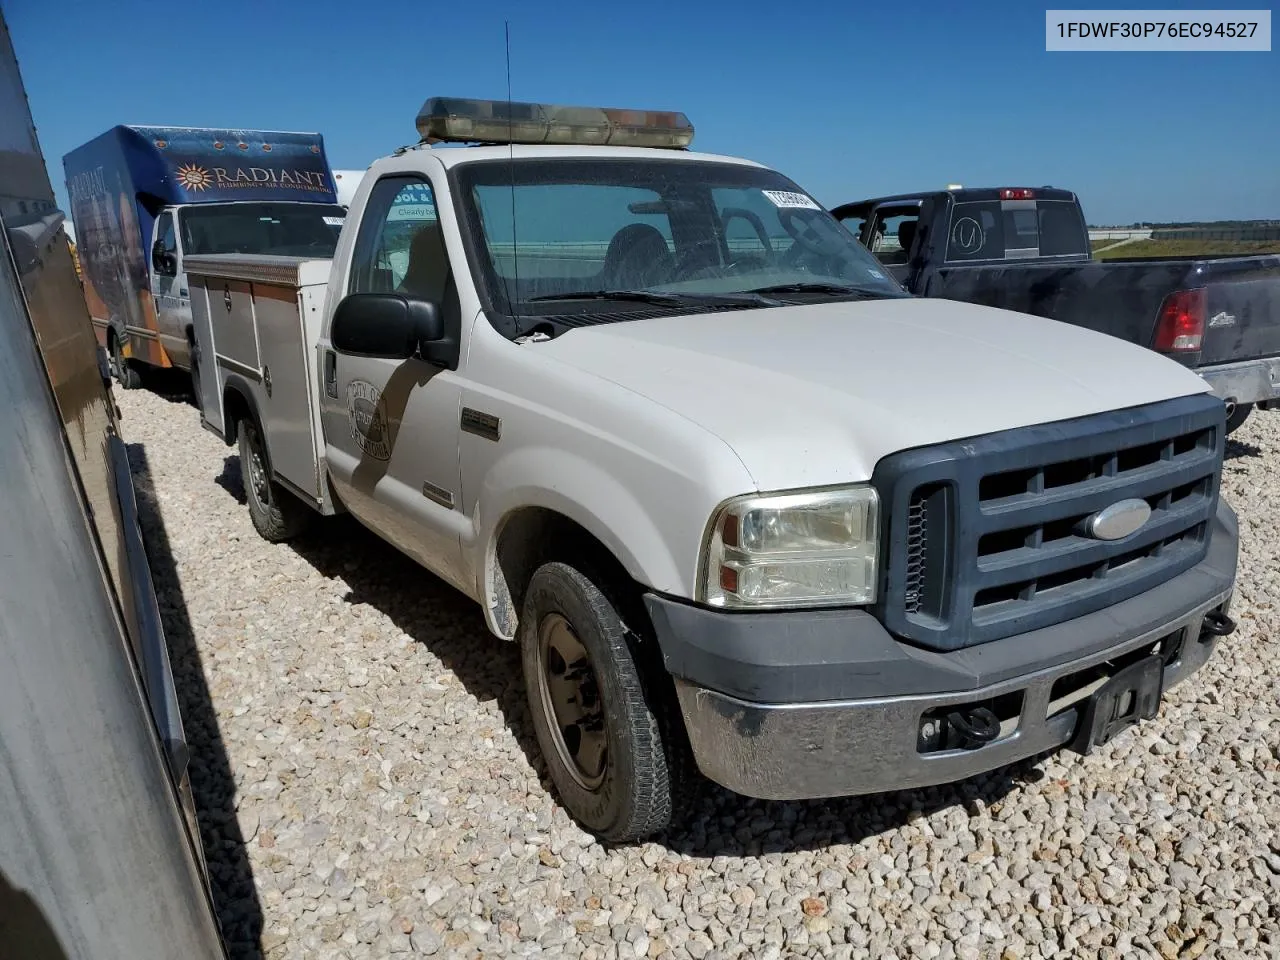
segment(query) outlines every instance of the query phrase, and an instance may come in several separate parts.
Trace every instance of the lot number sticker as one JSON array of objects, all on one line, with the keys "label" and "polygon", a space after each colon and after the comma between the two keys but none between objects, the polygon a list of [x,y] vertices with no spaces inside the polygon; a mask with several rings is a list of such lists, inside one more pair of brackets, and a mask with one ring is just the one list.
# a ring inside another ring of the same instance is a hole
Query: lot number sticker
[{"label": "lot number sticker", "polygon": [[764,190],[763,194],[778,208],[795,208],[821,210],[820,205],[810,197],[802,193],[782,191]]}]

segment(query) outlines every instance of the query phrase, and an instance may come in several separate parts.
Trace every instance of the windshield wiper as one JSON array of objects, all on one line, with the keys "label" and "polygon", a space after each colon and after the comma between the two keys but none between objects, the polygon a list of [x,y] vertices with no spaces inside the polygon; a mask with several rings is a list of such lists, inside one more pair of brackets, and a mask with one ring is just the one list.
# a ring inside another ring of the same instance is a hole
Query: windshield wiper
[{"label": "windshield wiper", "polygon": [[673,307],[696,305],[713,305],[717,304],[734,305],[745,303],[762,306],[778,306],[779,304],[761,295],[759,291],[732,292],[720,294],[668,293],[640,290],[591,290],[539,295],[531,298],[526,302],[604,300],[633,301]]},{"label": "windshield wiper", "polygon": [[887,291],[866,287],[817,282],[792,282],[754,288],[746,292],[763,295],[789,293],[811,293],[855,297],[867,299],[892,298],[898,295]]},{"label": "windshield wiper", "polygon": [[690,298],[641,290],[602,290],[571,291],[567,292],[541,295],[530,298],[527,302],[595,300],[628,300],[663,305],[678,306],[691,302]]}]

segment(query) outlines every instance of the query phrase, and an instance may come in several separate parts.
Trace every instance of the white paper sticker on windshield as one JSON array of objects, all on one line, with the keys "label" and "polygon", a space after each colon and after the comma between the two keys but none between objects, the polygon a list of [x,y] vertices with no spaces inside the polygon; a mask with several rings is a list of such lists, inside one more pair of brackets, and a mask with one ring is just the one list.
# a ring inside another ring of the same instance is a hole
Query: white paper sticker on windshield
[{"label": "white paper sticker on windshield", "polygon": [[884,279],[884,275],[880,272],[876,270],[868,270],[869,275],[877,279]]},{"label": "white paper sticker on windshield", "polygon": [[820,205],[810,197],[802,193],[782,191],[764,190],[763,194],[778,208],[798,208],[820,210]]},{"label": "white paper sticker on windshield", "polygon": [[324,216],[323,219],[324,223],[331,226],[342,226],[344,222],[344,217]]}]

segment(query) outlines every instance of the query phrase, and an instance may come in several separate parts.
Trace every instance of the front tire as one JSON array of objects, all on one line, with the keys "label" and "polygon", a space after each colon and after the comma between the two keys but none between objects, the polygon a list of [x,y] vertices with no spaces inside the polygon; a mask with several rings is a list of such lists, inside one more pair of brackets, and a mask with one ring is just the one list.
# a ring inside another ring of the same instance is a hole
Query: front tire
[{"label": "front tire", "polygon": [[123,354],[123,346],[120,338],[113,335],[110,339],[110,357],[112,372],[123,390],[131,390],[139,388],[142,384],[141,374]]},{"label": "front tire", "polygon": [[536,569],[524,598],[519,634],[523,667],[535,731],[551,779],[565,808],[583,827],[608,842],[634,841],[662,830],[671,823],[677,801],[695,776],[676,731],[665,730],[658,711],[674,711],[657,676],[647,686],[636,640],[600,587],[582,572],[566,564],[553,562]]},{"label": "front tire", "polygon": [[1236,404],[1230,412],[1226,420],[1225,433],[1229,435],[1235,432],[1248,418],[1253,408],[1253,404]]},{"label": "front tire", "polygon": [[296,499],[271,478],[264,442],[256,423],[246,419],[240,421],[238,429],[238,443],[245,496],[251,519],[256,530],[268,542],[276,543],[290,540],[302,533],[309,524],[311,514],[308,507]]}]

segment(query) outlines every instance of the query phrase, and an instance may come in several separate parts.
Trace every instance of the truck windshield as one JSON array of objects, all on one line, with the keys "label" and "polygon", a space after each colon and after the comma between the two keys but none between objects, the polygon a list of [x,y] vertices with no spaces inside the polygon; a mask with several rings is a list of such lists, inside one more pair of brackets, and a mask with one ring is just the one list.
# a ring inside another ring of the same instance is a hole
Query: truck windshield
[{"label": "truck windshield", "polygon": [[179,218],[184,255],[241,253],[326,258],[333,256],[346,209],[338,205],[298,203],[243,202],[224,204],[195,205],[182,208]]},{"label": "truck windshield", "polygon": [[1089,255],[1089,247],[1086,228],[1077,203],[1067,200],[957,201],[953,209],[947,243],[947,261],[960,261],[1020,259]]},{"label": "truck windshield", "polygon": [[686,160],[556,159],[503,162],[481,161],[455,167],[466,220],[484,252],[476,277],[494,309],[509,316],[535,317],[567,312],[628,317],[616,301],[642,302],[644,312],[677,312],[699,302],[759,306],[838,299],[897,297],[908,295],[855,239],[793,182],[770,170],[736,164]]}]

